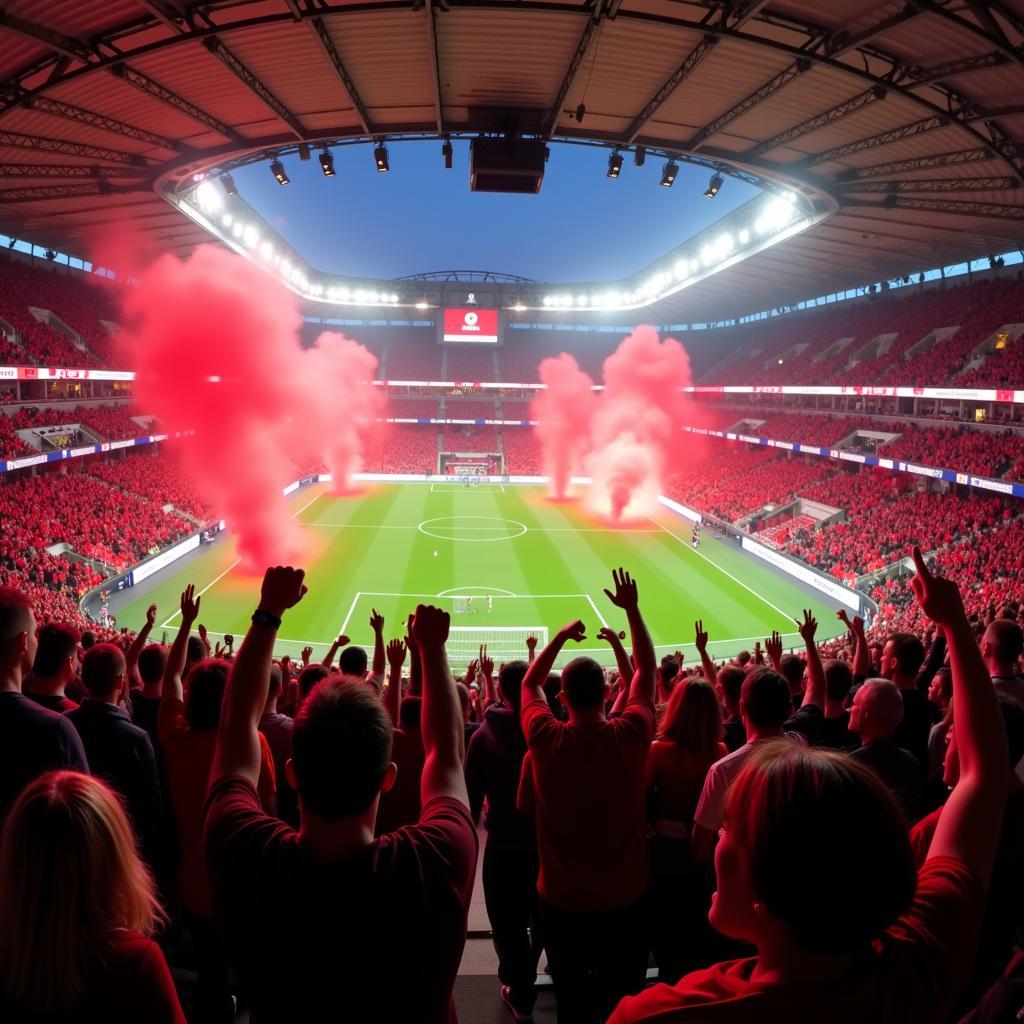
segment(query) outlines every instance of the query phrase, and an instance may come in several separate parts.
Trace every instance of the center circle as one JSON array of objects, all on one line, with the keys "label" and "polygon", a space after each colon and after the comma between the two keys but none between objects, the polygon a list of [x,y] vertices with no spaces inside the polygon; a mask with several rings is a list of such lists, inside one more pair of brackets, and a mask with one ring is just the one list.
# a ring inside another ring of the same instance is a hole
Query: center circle
[{"label": "center circle", "polygon": [[517,521],[498,517],[476,516],[451,516],[434,518],[421,522],[418,526],[418,530],[428,536],[447,541],[472,542],[487,542],[513,539],[525,535],[528,531],[527,526]]}]

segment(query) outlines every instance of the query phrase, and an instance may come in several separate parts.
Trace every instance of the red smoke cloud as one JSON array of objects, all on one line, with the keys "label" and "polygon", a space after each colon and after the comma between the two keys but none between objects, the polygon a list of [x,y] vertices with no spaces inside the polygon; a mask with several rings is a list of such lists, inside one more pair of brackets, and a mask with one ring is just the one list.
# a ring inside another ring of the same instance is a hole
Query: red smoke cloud
[{"label": "red smoke cloud", "polygon": [[651,326],[638,326],[603,363],[604,388],[592,421],[589,451],[584,464],[592,480],[586,501],[598,513],[616,520],[651,514],[656,508],[663,480],[683,442],[679,430],[689,403],[679,391],[691,382],[690,360],[683,346],[673,339],[660,340],[657,331]]},{"label": "red smoke cloud", "polygon": [[304,353],[300,360],[305,381],[304,411],[298,425],[305,444],[309,443],[309,430],[315,431],[323,459],[331,473],[334,493],[343,494],[352,491],[352,476],[363,468],[365,447],[374,439],[379,437],[384,426],[380,421],[385,414],[386,398],[382,388],[369,383],[375,378],[378,358],[362,345],[337,332],[324,332],[318,338],[315,346]]},{"label": "red smoke cloud", "polygon": [[292,560],[301,553],[299,530],[282,494],[282,487],[296,476],[295,460],[325,461],[333,472],[336,489],[345,490],[361,464],[363,442],[383,410],[384,396],[368,383],[376,371],[376,358],[360,345],[339,334],[323,333],[316,348],[303,353],[297,341],[301,320],[297,297],[244,259],[212,246],[200,246],[186,262],[166,255],[135,273],[139,287],[124,290],[127,335],[122,351],[136,371],[136,405],[155,415],[169,432],[195,430],[195,437],[180,444],[184,464],[200,489],[239,537],[239,554],[246,568],[258,572],[266,565]]},{"label": "red smoke cloud", "polygon": [[565,498],[572,473],[582,468],[582,459],[587,449],[596,402],[592,379],[580,369],[575,359],[566,352],[556,357],[543,359],[539,367],[539,376],[546,389],[538,393],[531,406],[531,418],[538,421],[536,429],[541,441],[544,470],[551,480],[551,495],[559,501]]}]

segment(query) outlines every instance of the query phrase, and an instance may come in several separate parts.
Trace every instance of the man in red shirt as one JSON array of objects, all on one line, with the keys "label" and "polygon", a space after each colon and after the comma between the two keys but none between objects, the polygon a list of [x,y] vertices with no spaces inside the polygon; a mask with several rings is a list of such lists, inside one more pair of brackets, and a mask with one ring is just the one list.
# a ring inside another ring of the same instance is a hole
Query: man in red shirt
[{"label": "man in red shirt", "polygon": [[444,647],[449,630],[449,614],[431,606],[417,606],[410,633],[422,665],[422,733],[425,758],[421,782],[422,808],[418,823],[374,839],[374,826],[380,794],[393,787],[397,770],[391,759],[391,721],[379,697],[363,682],[331,677],[316,685],[296,718],[286,772],[300,799],[299,832],[261,811],[256,788],[260,760],[257,724],[266,701],[273,647],[283,614],[306,594],[303,570],[279,567],[267,570],[252,626],[232,666],[211,774],[205,824],[205,854],[214,890],[215,911],[233,965],[251,1001],[253,1021],[377,1020],[455,1023],[451,994],[464,943],[478,850],[462,768],[462,718]]},{"label": "man in red shirt", "polygon": [[636,583],[621,569],[613,573],[616,593],[605,593],[628,616],[636,668],[622,715],[609,721],[605,711],[608,692],[602,668],[590,658],[576,658],[563,667],[561,701],[568,707],[569,723],[561,723],[551,711],[542,687],[565,643],[585,640],[584,623],[577,621],[563,628],[531,664],[523,681],[521,719],[528,746],[520,797],[523,810],[532,804],[536,820],[540,865],[538,884],[549,964],[554,983],[560,1023],[603,1019],[621,997],[644,984],[648,944],[642,903],[649,877],[645,813],[646,763],[655,728],[655,651],[639,610]]}]

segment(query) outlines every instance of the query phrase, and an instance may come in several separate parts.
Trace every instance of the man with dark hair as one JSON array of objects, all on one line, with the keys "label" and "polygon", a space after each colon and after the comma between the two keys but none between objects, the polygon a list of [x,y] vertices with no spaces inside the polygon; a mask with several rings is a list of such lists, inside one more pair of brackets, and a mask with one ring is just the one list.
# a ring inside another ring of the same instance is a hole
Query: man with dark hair
[{"label": "man with dark hair", "polygon": [[418,696],[409,696],[401,699],[398,712],[398,723],[393,734],[391,757],[397,767],[397,777],[393,786],[381,794],[376,821],[376,831],[378,835],[396,831],[403,826],[414,824],[420,819],[421,807],[421,781],[425,760],[425,753],[421,727],[422,711],[422,699]]},{"label": "man with dark hair", "polygon": [[73,726],[61,715],[41,707],[21,692],[23,679],[32,666],[36,653],[36,625],[31,604],[27,596],[12,588],[0,587],[0,823],[23,788],[36,777],[49,770],[64,768],[88,772],[88,762],[79,737]]},{"label": "man with dark hair", "polygon": [[667,655],[662,658],[657,670],[655,706],[667,705],[672,693],[673,685],[680,670],[680,665],[672,655]]},{"label": "man with dark hair", "polygon": [[296,708],[296,717],[303,704],[315,687],[322,681],[330,676],[330,670],[323,665],[311,664],[304,667],[298,676],[297,685]]},{"label": "man with dark hair", "polygon": [[790,682],[772,669],[754,667],[743,680],[739,704],[740,715],[745,727],[747,743],[713,764],[706,777],[695,815],[691,844],[694,859],[705,864],[711,863],[718,834],[723,822],[726,791],[761,743],[787,735],[801,742],[816,739],[823,715],[825,692],[824,670],[814,641],[817,623],[809,610],[804,610],[804,621],[796,623],[805,642],[808,671],[808,683],[800,709],[793,713]]},{"label": "man with dark hair", "polygon": [[997,618],[988,625],[982,638],[982,653],[988,670],[997,693],[1004,694],[1024,705],[1024,678],[1020,674],[1020,660],[1024,647],[1024,632],[1016,622],[1006,618]]},{"label": "man with dark hair", "polygon": [[[883,649],[881,660],[881,676],[895,684],[901,692],[904,710],[903,719],[893,738],[898,746],[910,751],[918,760],[925,772],[928,767],[928,738],[931,727],[938,719],[937,711],[927,697],[927,687],[939,665],[934,665],[934,670],[921,672],[925,657],[924,646],[919,638],[907,633],[895,633],[889,637]],[[945,649],[943,640],[940,646],[944,654]]]},{"label": "man with dark hair", "polygon": [[24,689],[25,694],[38,704],[54,712],[63,713],[78,707],[77,703],[66,696],[66,688],[77,676],[79,665],[79,647],[80,635],[78,629],[70,624],[50,623],[39,628],[37,636],[37,651],[33,662],[31,675],[27,678]]},{"label": "man with dark hair", "polygon": [[391,719],[378,697],[363,683],[331,678],[314,688],[293,728],[293,757],[286,770],[299,795],[301,823],[299,833],[260,810],[256,789],[259,767],[258,719],[266,703],[273,647],[282,616],[306,594],[303,570],[279,567],[267,570],[254,620],[232,667],[217,743],[206,810],[205,852],[216,897],[216,911],[232,962],[251,1001],[254,1019],[309,1021],[333,1019],[434,1022],[455,1022],[451,993],[461,957],[478,849],[462,768],[462,722],[445,648],[449,615],[433,606],[417,606],[411,629],[422,667],[422,730],[426,759],[422,779],[422,812],[419,824],[373,839],[379,794],[394,785],[396,769],[391,757]]},{"label": "man with dark hair", "polygon": [[339,658],[339,668],[343,675],[360,679],[373,686],[379,696],[384,685],[386,662],[385,646],[383,634],[385,618],[373,608],[370,620],[370,626],[375,638],[372,671],[368,670],[369,665],[367,653],[364,648],[357,646],[348,646],[343,649]]},{"label": "man with dark hair", "polygon": [[125,654],[113,644],[99,643],[85,653],[82,664],[82,683],[89,696],[82,704],[65,715],[79,733],[88,757],[92,774],[108,783],[122,797],[147,861],[155,865],[160,853],[160,839],[163,820],[163,800],[158,780],[158,771],[152,744],[147,731],[131,723],[127,712],[116,705],[127,675]]},{"label": "man with dark hair", "polygon": [[780,658],[780,673],[789,683],[793,707],[797,708],[801,707],[804,688],[803,681],[807,663],[805,659],[794,653],[787,653]]},{"label": "man with dark hair", "polygon": [[568,710],[569,722],[561,723],[551,712],[542,687],[566,643],[585,640],[585,626],[578,620],[561,629],[529,667],[522,681],[521,721],[529,751],[519,793],[519,808],[534,811],[540,866],[538,885],[545,939],[560,1021],[604,1019],[621,997],[644,984],[648,946],[642,905],[649,878],[645,809],[647,755],[654,734],[656,655],[638,605],[637,584],[621,569],[613,573],[615,592],[604,592],[628,618],[636,667],[623,713],[609,721],[605,711],[608,689],[602,667],[590,658],[576,657],[563,668],[561,700]]},{"label": "man with dark hair", "polygon": [[830,658],[824,665],[826,693],[824,716],[817,745],[840,750],[851,750],[859,744],[859,737],[849,730],[850,714],[846,707],[846,702],[853,685],[853,674],[851,666],[846,662]]},{"label": "man with dark hair", "polygon": [[909,821],[915,821],[923,811],[925,777],[922,767],[913,755],[898,745],[894,738],[904,714],[903,697],[896,685],[888,680],[867,680],[857,689],[851,708],[849,727],[860,739],[861,745],[851,753],[854,758],[869,766],[893,793],[903,809]]},{"label": "man with dark hair", "polygon": [[486,800],[486,840],[482,873],[484,894],[499,966],[500,995],[516,1019],[525,1020],[530,1016],[536,996],[534,989],[539,952],[537,889],[538,863],[534,823],[516,809],[516,795],[527,747],[520,724],[521,688],[528,664],[519,660],[502,665],[498,678],[499,703],[489,706],[467,749],[465,770],[473,820],[478,821]]},{"label": "man with dark hair", "polygon": [[731,752],[738,749],[746,742],[746,728],[743,722],[740,705],[742,688],[746,673],[739,666],[727,665],[717,671],[717,682],[725,712],[723,716],[723,739],[727,748]]}]

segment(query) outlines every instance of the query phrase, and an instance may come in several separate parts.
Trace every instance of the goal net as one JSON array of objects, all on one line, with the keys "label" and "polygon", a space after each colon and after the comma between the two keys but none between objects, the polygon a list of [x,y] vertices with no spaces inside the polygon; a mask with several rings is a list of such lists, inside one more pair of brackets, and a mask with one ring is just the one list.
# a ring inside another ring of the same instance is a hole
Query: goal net
[{"label": "goal net", "polygon": [[487,645],[488,657],[497,665],[517,659],[528,660],[527,638],[533,636],[537,638],[537,650],[542,649],[548,642],[548,629],[542,626],[522,627],[454,627],[450,627],[446,650],[454,673],[458,677],[468,663],[478,658],[481,645]]}]

